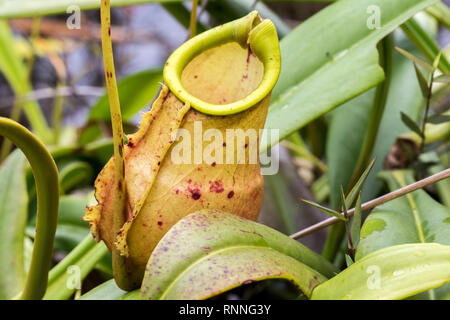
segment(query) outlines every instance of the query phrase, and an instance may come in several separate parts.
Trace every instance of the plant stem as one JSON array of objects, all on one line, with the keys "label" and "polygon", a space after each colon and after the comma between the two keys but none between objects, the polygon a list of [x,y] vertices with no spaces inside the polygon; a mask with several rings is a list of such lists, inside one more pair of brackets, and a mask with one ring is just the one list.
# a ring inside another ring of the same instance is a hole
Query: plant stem
[{"label": "plant stem", "polygon": [[423,135],[420,145],[419,150],[419,152],[422,151],[425,144],[425,127],[427,122],[430,106],[431,101],[433,84],[434,78],[434,69],[430,74],[430,78],[426,100],[426,105],[424,117],[422,122],[422,126],[421,131]]},{"label": "plant stem", "polygon": [[190,28],[189,26],[190,32],[190,38],[192,38],[196,35],[197,19],[197,12],[198,0],[192,0],[192,6],[190,20]]},{"label": "plant stem", "polygon": [[24,127],[11,119],[0,117],[0,134],[11,140],[26,156],[31,166],[35,180],[37,196],[37,214],[36,233],[30,266],[24,289],[19,298],[32,300],[37,299],[41,299],[44,295],[46,290],[48,279],[48,272],[52,261],[53,245],[57,222],[59,199],[59,186],[58,171],[55,163],[51,155],[41,141],[34,135]]},{"label": "plant stem", "polygon": [[[357,182],[361,175],[367,167],[371,159],[381,121],[383,116],[390,84],[392,69],[392,40],[390,35],[381,41],[378,46],[380,63],[385,72],[385,79],[376,89],[373,104],[370,113],[370,119],[358,157],[354,172],[350,179],[347,189],[347,192],[352,189]],[[329,231],[325,245],[322,253],[324,257],[330,260],[334,258],[341,242],[345,235],[345,229],[343,224],[339,224],[332,227]],[[350,207],[352,204],[348,204]]]},{"label": "plant stem", "polygon": [[[120,105],[116,80],[113,56],[111,37],[110,0],[101,0],[101,30],[102,48],[106,81],[110,107],[113,136],[114,150],[114,213],[113,234],[117,234],[125,223],[125,169],[123,153],[124,146],[122,120]],[[114,278],[118,286],[124,290],[128,290],[132,288],[127,272],[126,257],[120,255],[119,251],[113,247],[112,252]]]},{"label": "plant stem", "polygon": [[392,74],[392,39],[388,36],[380,42],[379,48],[380,64],[383,68],[385,72],[385,81],[380,84],[376,89],[374,101],[369,119],[370,119],[366,133],[356,167],[356,168],[350,181],[349,191],[352,188],[366,168],[371,160],[378,132],[385,108]]},{"label": "plant stem", "polygon": [[[450,177],[450,168],[449,168],[431,176],[406,186],[387,194],[380,197],[367,202],[361,205],[361,211],[366,211],[382,204],[429,185]],[[290,235],[291,238],[296,239],[300,238],[334,224],[341,221],[338,218],[332,217],[302,230],[294,234]],[[349,210],[348,209],[347,213],[349,217],[353,216],[356,208],[353,208]]]}]

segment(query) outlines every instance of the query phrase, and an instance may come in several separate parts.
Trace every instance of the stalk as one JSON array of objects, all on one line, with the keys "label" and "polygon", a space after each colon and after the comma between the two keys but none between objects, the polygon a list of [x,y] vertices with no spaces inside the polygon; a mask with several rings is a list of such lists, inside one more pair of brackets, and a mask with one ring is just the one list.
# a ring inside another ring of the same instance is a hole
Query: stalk
[{"label": "stalk", "polygon": [[36,233],[30,266],[24,289],[18,298],[30,300],[41,299],[44,295],[47,287],[48,277],[48,272],[52,261],[53,245],[57,222],[59,199],[59,186],[58,171],[55,163],[51,155],[41,141],[27,129],[11,119],[0,117],[0,134],[11,140],[17,147],[23,151],[31,166],[35,180],[37,196],[37,214]]},{"label": "stalk", "polygon": [[[118,233],[126,221],[125,216],[125,169],[123,153],[124,146],[122,120],[120,105],[116,80],[113,55],[111,37],[110,0],[103,0],[101,3],[101,30],[102,48],[106,82],[109,100],[113,135],[114,153],[114,233]],[[119,251],[114,247],[112,250],[113,271],[115,280],[118,286],[127,291],[133,287],[129,280],[126,264],[126,258],[120,255]]]}]

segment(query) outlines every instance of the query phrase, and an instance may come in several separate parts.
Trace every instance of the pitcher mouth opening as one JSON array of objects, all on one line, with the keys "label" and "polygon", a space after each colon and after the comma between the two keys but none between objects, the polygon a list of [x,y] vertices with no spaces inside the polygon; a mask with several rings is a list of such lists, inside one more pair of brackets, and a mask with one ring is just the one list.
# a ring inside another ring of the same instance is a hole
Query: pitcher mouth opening
[{"label": "pitcher mouth opening", "polygon": [[262,20],[255,10],[248,15],[240,19],[209,30],[191,39],[178,48],[168,59],[164,68],[164,79],[171,92],[182,101],[190,104],[192,108],[203,113],[213,115],[229,115],[241,112],[255,105],[270,93],[276,82],[280,71],[281,62],[278,39],[275,27],[269,19]]}]

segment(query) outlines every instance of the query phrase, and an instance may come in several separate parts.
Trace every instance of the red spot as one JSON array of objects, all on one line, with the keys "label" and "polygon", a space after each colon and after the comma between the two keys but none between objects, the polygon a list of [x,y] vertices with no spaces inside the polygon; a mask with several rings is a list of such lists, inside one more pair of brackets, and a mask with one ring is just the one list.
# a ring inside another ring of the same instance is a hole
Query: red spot
[{"label": "red spot", "polygon": [[159,166],[161,164],[160,160],[157,164]]},{"label": "red spot", "polygon": [[213,181],[215,182],[210,182],[210,192],[221,193],[224,191],[223,185],[221,181]]},{"label": "red spot", "polygon": [[223,145],[223,147],[226,147],[226,142],[224,142]]},{"label": "red spot", "polygon": [[233,197],[234,195],[234,191],[230,191],[227,196],[229,199]]},{"label": "red spot", "polygon": [[160,228],[163,224],[163,222],[162,221],[158,221],[157,223],[159,227],[160,225]]},{"label": "red spot", "polygon": [[111,29],[109,25],[108,30],[108,35],[111,36]]},{"label": "red spot", "polygon": [[199,77],[196,75],[194,75],[194,78],[197,79]]},{"label": "red spot", "polygon": [[189,188],[188,189],[188,190],[191,194],[192,199],[196,200],[200,199],[201,195],[200,190],[199,188],[193,188],[195,189]]},{"label": "red spot", "polygon": [[216,166],[216,162],[214,162],[211,164],[214,168]]},{"label": "red spot", "polygon": [[190,178],[188,181],[187,179],[187,183],[190,183],[188,184],[192,183],[192,181]]}]

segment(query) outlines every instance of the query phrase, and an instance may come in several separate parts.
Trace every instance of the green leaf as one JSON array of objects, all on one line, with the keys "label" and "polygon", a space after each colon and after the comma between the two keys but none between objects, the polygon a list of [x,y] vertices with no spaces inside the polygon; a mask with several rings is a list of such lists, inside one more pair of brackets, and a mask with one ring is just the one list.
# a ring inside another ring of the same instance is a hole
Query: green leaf
[{"label": "green leaf", "polygon": [[344,216],[340,213],[334,210],[321,205],[312,201],[306,200],[307,199],[302,199],[302,201],[311,205],[321,211],[329,215],[337,218],[343,221],[347,221],[346,217]]},{"label": "green leaf", "polygon": [[[401,122],[401,112],[408,114],[411,119],[418,121],[425,104],[420,87],[417,81],[413,64],[398,53],[394,51],[392,67],[392,78],[390,83],[389,94],[384,113],[377,136],[376,142],[372,156],[378,159],[367,179],[362,195],[362,202],[367,201],[376,197],[382,185],[376,178],[376,174],[382,170],[383,161],[398,136],[409,131],[408,127]],[[335,209],[339,207],[340,197],[338,190],[340,184],[347,188],[357,163],[357,157],[362,147],[364,134],[370,120],[370,109],[373,103],[374,90],[370,90],[335,110],[331,113],[330,126],[328,134],[326,155],[328,160],[328,168],[330,191],[330,206]],[[395,32],[394,36],[396,44],[415,54],[416,50],[402,32]]]},{"label": "green leaf", "polygon": [[445,123],[450,121],[450,115],[444,114],[439,114],[428,118],[426,123],[439,124]]},{"label": "green leaf", "polygon": [[24,233],[27,217],[28,196],[27,191],[25,173],[25,159],[20,151],[16,151],[10,155],[0,168],[0,299],[9,299],[17,295],[23,288],[25,281],[24,258]]},{"label": "green leaf", "polygon": [[421,129],[415,121],[411,119],[408,115],[403,112],[401,112],[401,119],[404,124],[410,129],[414,132],[418,134],[420,137],[424,138],[424,135]]},{"label": "green leaf", "polygon": [[343,185],[346,190],[358,162],[358,155],[364,140],[364,134],[367,127],[370,110],[373,103],[375,90],[372,89],[347,103],[332,112],[330,122],[327,139],[326,155],[328,160],[328,169],[330,193],[330,206],[335,209],[339,208],[340,202],[339,185]]},{"label": "green leaf", "polygon": [[[141,297],[145,299],[198,299],[212,296],[251,281],[257,281],[272,278],[283,278],[294,282],[304,294],[309,295],[313,287],[324,280],[324,276],[331,277],[337,270],[327,261],[298,242],[266,226],[229,214],[214,210],[202,210],[187,216],[174,225],[159,243],[153,252],[149,260],[141,289]],[[192,286],[190,280],[197,284]]]},{"label": "green leaf", "polygon": [[325,300],[348,299],[364,300],[383,299],[391,300],[396,299],[403,299],[424,291],[436,288],[450,282],[450,246],[432,243],[421,243],[417,244],[407,244],[388,247],[374,252],[359,260],[333,278],[323,283],[314,289],[312,296],[312,300]]},{"label": "green leaf", "polygon": [[414,63],[414,64],[419,65],[425,69],[429,71],[432,71],[433,68],[431,64],[427,61],[426,61],[399,47],[395,47],[395,49],[403,55]]},{"label": "green leaf", "polygon": [[83,161],[79,161],[75,160],[70,162],[60,169],[60,192],[63,194],[68,192],[75,188],[80,188],[89,184],[94,178],[94,172],[92,166],[88,163]]},{"label": "green leaf", "polygon": [[[355,201],[360,195],[364,185],[374,165],[376,159],[373,159],[369,164],[360,177],[354,186],[345,198],[346,199],[345,206],[347,208],[352,207]],[[341,184],[341,191],[343,195],[343,188]]]},{"label": "green leaf", "polygon": [[[266,129],[280,129],[280,140],[320,116],[381,82],[384,78],[383,71],[378,64],[378,55],[375,44],[411,16],[435,2],[434,0],[400,0],[394,1],[374,0],[341,0],[327,7],[307,20],[280,41],[282,60],[281,73],[277,84],[273,91],[272,100],[266,123]],[[371,30],[366,26],[369,15],[365,12],[370,5],[377,5],[382,12],[380,29]],[[276,142],[263,140],[261,144],[261,151],[265,150]]]},{"label": "green leaf", "polygon": [[430,61],[436,62],[436,66],[433,62],[433,68],[435,71],[438,67],[442,72],[447,74],[450,73],[450,63],[445,56],[439,56],[441,49],[435,39],[428,34],[421,26],[416,19],[417,18],[412,18],[406,22],[402,25],[402,29],[407,35],[410,39],[426,58]]},{"label": "green leaf", "polygon": [[432,6],[428,8],[427,9],[427,13],[431,14],[433,17],[437,19],[440,23],[448,28],[450,28],[450,11],[446,4],[440,1],[439,2]]},{"label": "green leaf", "polygon": [[345,258],[347,266],[348,267],[350,267],[354,262],[351,257],[347,254],[345,254]]},{"label": "green leaf", "polygon": [[354,247],[357,248],[360,239],[361,219],[362,221],[361,214],[361,194],[359,194],[356,203],[355,208],[355,212],[353,216],[352,224],[351,229],[351,236],[353,244]]},{"label": "green leaf", "polygon": [[449,83],[450,81],[450,75],[446,74],[441,74],[443,75],[440,75],[435,78],[434,79],[435,82]]},{"label": "green leaf", "polygon": [[272,175],[268,175],[264,177],[264,181],[270,189],[271,201],[278,216],[279,216],[284,228],[283,231],[289,234],[296,232],[295,218],[298,211],[298,206],[293,202],[291,198],[287,197],[289,191],[289,187],[288,182],[281,172],[276,173],[278,174]]},{"label": "green leaf", "polygon": [[[356,255],[357,260],[376,250],[389,246],[406,243],[427,242],[435,242],[443,244],[450,245],[450,209],[437,202],[432,198],[423,190],[418,190],[384,204],[375,208],[365,221],[361,230],[361,238]],[[391,191],[415,182],[412,171],[407,170],[403,171],[385,171],[378,175],[386,181]]]},{"label": "green leaf", "polygon": [[[162,78],[162,69],[152,69],[133,74],[122,79],[118,84],[119,95],[122,108],[122,115],[124,122],[129,121],[131,117],[141,110],[152,101],[159,89]],[[99,120],[106,121],[110,120],[110,115],[108,97],[106,93],[104,94],[92,108],[89,115],[89,120]]]},{"label": "green leaf", "polygon": [[428,84],[425,78],[422,73],[417,66],[416,62],[415,64],[414,62],[414,66],[416,73],[417,78],[422,92],[423,97],[426,99],[429,95],[429,89]]},{"label": "green leaf", "polygon": [[55,300],[68,299],[75,292],[78,279],[82,281],[102,258],[109,252],[107,248],[103,242],[97,243],[93,240],[92,236],[89,233],[82,242],[51,270],[49,274],[49,278],[47,290],[44,299],[49,300]]},{"label": "green leaf", "polygon": [[105,282],[98,286],[81,296],[78,300],[116,300],[120,299],[125,296],[128,292],[120,289],[115,283],[114,278]]}]

